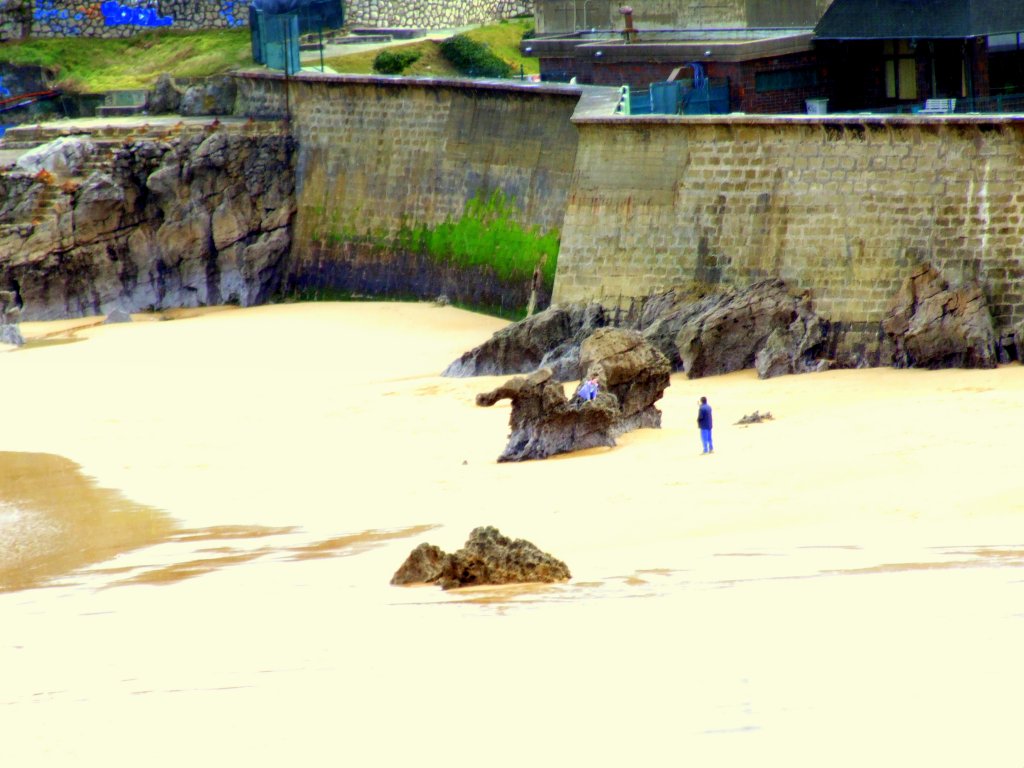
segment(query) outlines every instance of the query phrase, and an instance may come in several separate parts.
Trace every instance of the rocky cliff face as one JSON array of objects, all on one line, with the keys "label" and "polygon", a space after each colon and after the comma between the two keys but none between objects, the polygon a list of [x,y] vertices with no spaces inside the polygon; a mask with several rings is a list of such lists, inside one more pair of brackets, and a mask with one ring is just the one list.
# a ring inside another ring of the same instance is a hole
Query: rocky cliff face
[{"label": "rocky cliff face", "polygon": [[290,222],[294,213],[293,139],[235,126],[232,130],[212,124],[197,130],[173,129],[160,136],[101,139],[86,137],[62,138],[21,158],[19,167],[0,178],[0,288],[15,292],[23,321],[107,313],[116,309],[136,311],[220,303],[256,304],[265,301],[280,284],[291,242]]}]

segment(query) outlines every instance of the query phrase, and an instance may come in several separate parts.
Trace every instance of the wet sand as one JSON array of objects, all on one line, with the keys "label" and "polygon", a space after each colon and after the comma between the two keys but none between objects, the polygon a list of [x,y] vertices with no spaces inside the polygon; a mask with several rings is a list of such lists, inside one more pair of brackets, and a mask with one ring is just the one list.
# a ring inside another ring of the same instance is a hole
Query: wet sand
[{"label": "wet sand", "polygon": [[[11,765],[249,764],[443,765],[456,758],[496,765],[1019,766],[1024,602],[1024,489],[1017,444],[1024,425],[1024,368],[1014,364],[992,371],[841,371],[760,381],[750,372],[692,382],[676,375],[662,402],[664,427],[626,435],[617,447],[518,465],[496,464],[507,433],[508,403],[477,409],[472,398],[505,377],[450,381],[437,376],[447,363],[503,325],[501,321],[450,308],[391,303],[296,305],[183,313],[108,327],[87,321],[22,325],[28,348],[0,348],[6,402],[0,444],[0,695],[0,760]],[[574,577],[568,584],[458,590],[389,587],[388,580],[410,549],[425,540],[453,550],[482,523],[530,540],[568,562]],[[702,457],[694,418],[701,394],[714,405],[716,454]],[[774,420],[744,427],[734,423],[754,410],[773,412]]]}]

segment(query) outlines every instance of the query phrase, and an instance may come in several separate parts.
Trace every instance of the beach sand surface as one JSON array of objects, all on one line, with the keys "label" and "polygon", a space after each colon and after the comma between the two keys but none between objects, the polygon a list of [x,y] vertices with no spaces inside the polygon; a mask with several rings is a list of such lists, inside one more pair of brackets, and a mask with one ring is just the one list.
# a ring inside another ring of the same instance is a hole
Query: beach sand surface
[{"label": "beach sand surface", "polygon": [[[22,325],[25,348],[0,347],[4,400],[0,447],[0,764],[14,766],[347,765],[448,764],[623,766],[1021,766],[1024,669],[1024,482],[1018,445],[1024,430],[1024,368],[1015,364],[984,371],[850,370],[758,380],[751,371],[692,381],[677,373],[661,402],[663,427],[624,435],[617,446],[520,464],[497,464],[508,433],[509,403],[479,409],[473,399],[507,378],[442,379],[447,364],[504,325],[503,321],[449,307],[400,303],[322,303],[180,311],[104,326],[99,318]],[[391,587],[388,580],[412,548],[426,540],[451,552],[480,524],[529,540],[570,565],[569,583],[452,590]],[[714,406],[715,454],[702,456],[695,420],[701,394]],[[754,410],[774,416],[761,424],[735,424]]]}]

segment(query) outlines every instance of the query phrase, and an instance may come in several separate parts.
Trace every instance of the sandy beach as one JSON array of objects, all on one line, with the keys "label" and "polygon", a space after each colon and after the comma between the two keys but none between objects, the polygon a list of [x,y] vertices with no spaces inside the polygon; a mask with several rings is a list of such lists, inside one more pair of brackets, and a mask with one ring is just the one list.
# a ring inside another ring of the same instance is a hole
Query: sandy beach
[{"label": "sandy beach", "polygon": [[[626,434],[618,446],[521,464],[496,464],[508,433],[509,403],[478,409],[473,397],[507,378],[444,379],[440,370],[505,324],[501,320],[432,304],[326,303],[183,311],[102,326],[101,318],[21,325],[26,347],[0,347],[5,404],[0,432],[0,764],[24,766],[337,765],[447,764],[625,766],[1020,766],[1024,627],[1024,486],[1018,442],[1024,431],[1024,366],[983,371],[849,370],[758,380],[752,371],[692,381],[676,373],[661,403],[663,428]],[[566,584],[453,590],[390,587],[387,581],[411,549],[425,540],[455,550],[479,524],[531,541],[568,563],[574,578]],[[701,394],[714,406],[716,453],[702,456],[694,417]],[[775,417],[759,425],[735,424],[755,410]]]}]

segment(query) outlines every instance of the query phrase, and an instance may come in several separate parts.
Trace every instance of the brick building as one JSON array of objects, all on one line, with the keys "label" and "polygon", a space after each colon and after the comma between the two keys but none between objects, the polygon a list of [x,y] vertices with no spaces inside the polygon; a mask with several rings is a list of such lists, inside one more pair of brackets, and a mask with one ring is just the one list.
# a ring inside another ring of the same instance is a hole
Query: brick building
[{"label": "brick building", "polygon": [[1024,92],[1024,3],[1019,0],[924,0],[911,4],[898,0],[836,0],[815,28],[815,44],[822,67],[829,72],[829,98],[836,108],[847,110],[883,107],[897,108],[915,105],[929,99],[965,99],[964,110],[985,111],[997,105],[998,97]]},{"label": "brick building", "polygon": [[728,82],[729,111],[753,113],[803,113],[809,99],[827,99],[829,111],[900,109],[910,111],[930,99],[959,99],[961,111],[999,111],[1024,109],[1024,95],[1014,101],[1014,94],[1024,93],[1024,0],[751,0],[652,0],[629,10],[636,32],[626,32],[626,16],[612,0],[537,0],[537,37],[523,42],[522,52],[539,58],[542,80],[628,86],[641,90],[672,75],[691,78],[695,62],[710,81]]},{"label": "brick building", "polygon": [[[728,83],[729,110],[756,113],[804,111],[806,99],[826,97],[825,78],[813,50],[813,27],[832,0],[687,0],[653,0],[626,10],[610,0],[540,0],[536,1],[537,37],[523,42],[522,53],[540,58],[541,79],[604,85],[628,85],[635,89],[647,89],[652,82],[665,81],[675,70],[678,78],[706,77],[710,82]],[[635,26],[635,32],[626,31],[627,23]]]}]

